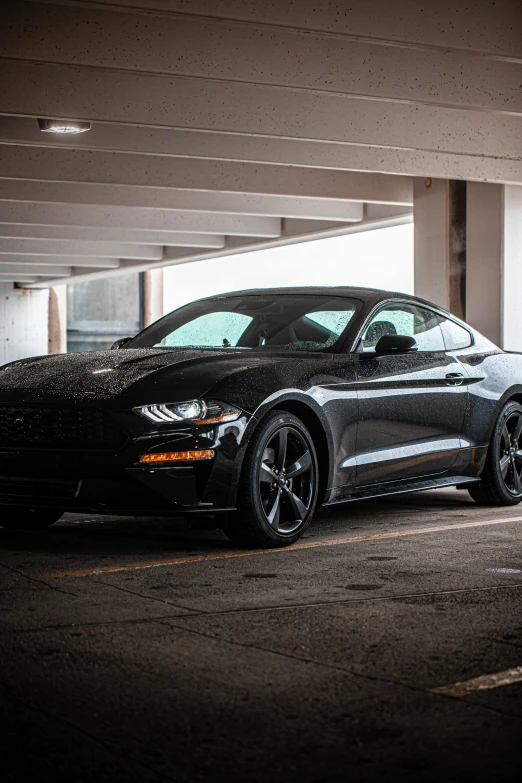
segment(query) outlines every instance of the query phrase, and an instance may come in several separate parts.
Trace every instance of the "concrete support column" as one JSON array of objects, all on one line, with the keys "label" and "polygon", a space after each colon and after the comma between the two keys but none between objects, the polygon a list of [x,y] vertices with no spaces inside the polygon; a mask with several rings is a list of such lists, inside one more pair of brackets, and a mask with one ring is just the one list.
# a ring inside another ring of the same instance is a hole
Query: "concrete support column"
[{"label": "concrete support column", "polygon": [[163,268],[146,271],[143,274],[143,313],[144,327],[148,326],[163,316],[164,312],[163,295]]},{"label": "concrete support column", "polygon": [[12,283],[0,283],[0,366],[11,361],[32,356],[46,354],[48,345],[48,310],[49,298],[48,291],[42,290],[17,289]]},{"label": "concrete support column", "polygon": [[414,282],[415,294],[432,302],[450,311],[459,317],[464,318],[466,313],[465,300],[466,260],[466,182],[427,178],[415,178],[414,183]]},{"label": "concrete support column", "polygon": [[67,352],[67,287],[64,285],[49,288],[48,340],[48,354],[58,354]]},{"label": "concrete support column", "polygon": [[522,187],[487,183],[469,182],[467,186],[468,215],[467,220],[467,280],[466,285],[467,321],[503,349],[522,351],[522,314],[520,306],[520,293],[522,289]]},{"label": "concrete support column", "polygon": [[520,303],[520,297],[522,290],[522,187],[504,185],[504,207],[503,211],[504,221],[503,244],[503,317],[502,346],[507,350],[513,350],[522,351],[522,311]]}]

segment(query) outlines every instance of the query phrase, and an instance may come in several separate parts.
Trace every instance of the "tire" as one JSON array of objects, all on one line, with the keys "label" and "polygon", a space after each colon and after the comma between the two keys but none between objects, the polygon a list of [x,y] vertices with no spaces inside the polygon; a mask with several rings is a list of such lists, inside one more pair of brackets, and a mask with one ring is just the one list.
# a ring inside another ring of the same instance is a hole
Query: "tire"
[{"label": "tire", "polygon": [[485,465],[480,482],[469,486],[468,490],[471,496],[479,505],[494,506],[507,506],[516,505],[522,501],[522,406],[515,402],[508,402],[503,408],[494,427],[488,450]]},{"label": "tire", "polygon": [[64,511],[58,511],[42,509],[19,508],[11,506],[0,506],[0,526],[12,530],[25,530],[34,531],[46,529],[58,520],[62,515]]},{"label": "tire", "polygon": [[316,453],[311,435],[301,420],[285,411],[274,411],[264,418],[253,435],[244,460],[238,491],[237,512],[228,519],[226,533],[234,543],[253,548],[275,548],[290,545],[299,539],[313,516],[317,502],[319,473]]}]

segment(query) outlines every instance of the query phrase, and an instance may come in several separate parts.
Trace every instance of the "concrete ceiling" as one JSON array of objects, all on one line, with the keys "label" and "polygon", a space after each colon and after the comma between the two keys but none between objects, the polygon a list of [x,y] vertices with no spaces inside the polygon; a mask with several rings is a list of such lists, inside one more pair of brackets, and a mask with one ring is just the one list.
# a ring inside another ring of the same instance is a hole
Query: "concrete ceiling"
[{"label": "concrete ceiling", "polygon": [[[438,177],[522,184],[522,13],[518,0],[463,2],[460,16],[453,1],[419,5],[415,0],[392,4],[383,0],[318,3],[307,0],[191,0],[123,0],[51,2],[18,0],[3,3],[0,69],[0,278],[38,287],[134,271],[412,221],[413,177]],[[76,137],[40,132],[37,117],[89,120],[92,130]]]}]

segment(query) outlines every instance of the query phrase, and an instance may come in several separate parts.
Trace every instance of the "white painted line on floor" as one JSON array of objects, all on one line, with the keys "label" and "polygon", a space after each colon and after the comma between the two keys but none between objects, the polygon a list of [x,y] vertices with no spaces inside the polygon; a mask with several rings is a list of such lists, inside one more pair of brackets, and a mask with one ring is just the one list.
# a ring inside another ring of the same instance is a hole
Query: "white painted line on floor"
[{"label": "white painted line on floor", "polygon": [[286,548],[231,551],[162,560],[137,562],[94,567],[70,571],[53,572],[45,574],[44,577],[50,579],[76,578],[103,573],[112,573],[128,570],[139,570],[178,565],[255,556],[282,554],[290,552],[355,543],[398,538],[402,537],[497,525],[522,522],[522,515],[517,517],[499,518],[480,521],[411,529],[353,537],[346,537],[315,541],[305,541],[291,545]]},{"label": "white painted line on floor", "polygon": [[522,665],[502,672],[486,675],[444,686],[431,690],[431,692],[439,694],[457,697],[462,697],[475,692],[492,689],[511,684],[522,682]]},{"label": "white painted line on floor", "polygon": [[512,574],[518,574],[522,573],[522,569],[510,568],[487,568],[486,571],[491,573]]}]

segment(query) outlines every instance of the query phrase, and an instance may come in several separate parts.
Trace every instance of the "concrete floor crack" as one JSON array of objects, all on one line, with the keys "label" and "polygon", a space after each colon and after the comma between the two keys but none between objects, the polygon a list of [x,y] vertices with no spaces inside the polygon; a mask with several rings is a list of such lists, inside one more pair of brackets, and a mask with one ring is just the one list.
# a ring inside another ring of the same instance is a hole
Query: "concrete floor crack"
[{"label": "concrete floor crack", "polygon": [[173,602],[166,599],[158,598],[154,596],[149,596],[112,583],[96,579],[93,582],[119,590],[144,599],[171,606],[177,609],[181,609],[188,612],[202,614],[201,610],[193,609]]},{"label": "concrete floor crack", "polygon": [[516,589],[522,587],[522,583],[512,583],[514,584],[478,587],[420,593],[413,593],[363,598],[353,598],[322,602],[313,602],[298,604],[276,605],[205,612],[201,610],[185,609],[187,613],[183,615],[168,615],[157,617],[134,618],[108,621],[60,624],[38,627],[15,629],[11,633],[35,633],[48,631],[98,627],[106,627],[129,624],[143,624],[161,621],[181,619],[185,620],[202,617],[213,617],[263,612],[316,608],[322,608],[330,606],[413,599],[426,598],[437,596],[454,595],[475,592]]},{"label": "concrete floor crack", "polygon": [[[331,606],[353,604],[380,602],[411,599],[416,599],[483,591],[491,591],[522,587],[522,583],[507,584],[479,587],[463,588],[448,590],[401,594],[385,596],[343,599],[321,602],[317,601],[297,604],[272,605],[264,607],[250,607],[207,612],[200,611],[198,615],[193,616],[208,617],[241,614],[269,611],[281,611],[295,609],[320,608]],[[192,616],[187,614],[187,618]]]},{"label": "concrete floor crack", "polygon": [[45,581],[29,575],[12,566],[10,566],[4,563],[0,563],[0,566],[30,581],[43,585],[48,588],[61,593],[78,597],[78,594],[71,591],[61,589]]},{"label": "concrete floor crack", "polygon": [[508,713],[472,700],[434,692],[427,688],[417,686],[397,680],[376,675],[372,675],[303,657],[253,644],[239,642],[179,625],[170,622],[156,621],[161,625],[185,631],[206,638],[236,646],[251,649],[296,661],[331,670],[360,679],[377,682],[430,696],[435,696],[441,698],[447,698],[467,704],[472,704],[493,713],[522,721],[522,715]]}]

